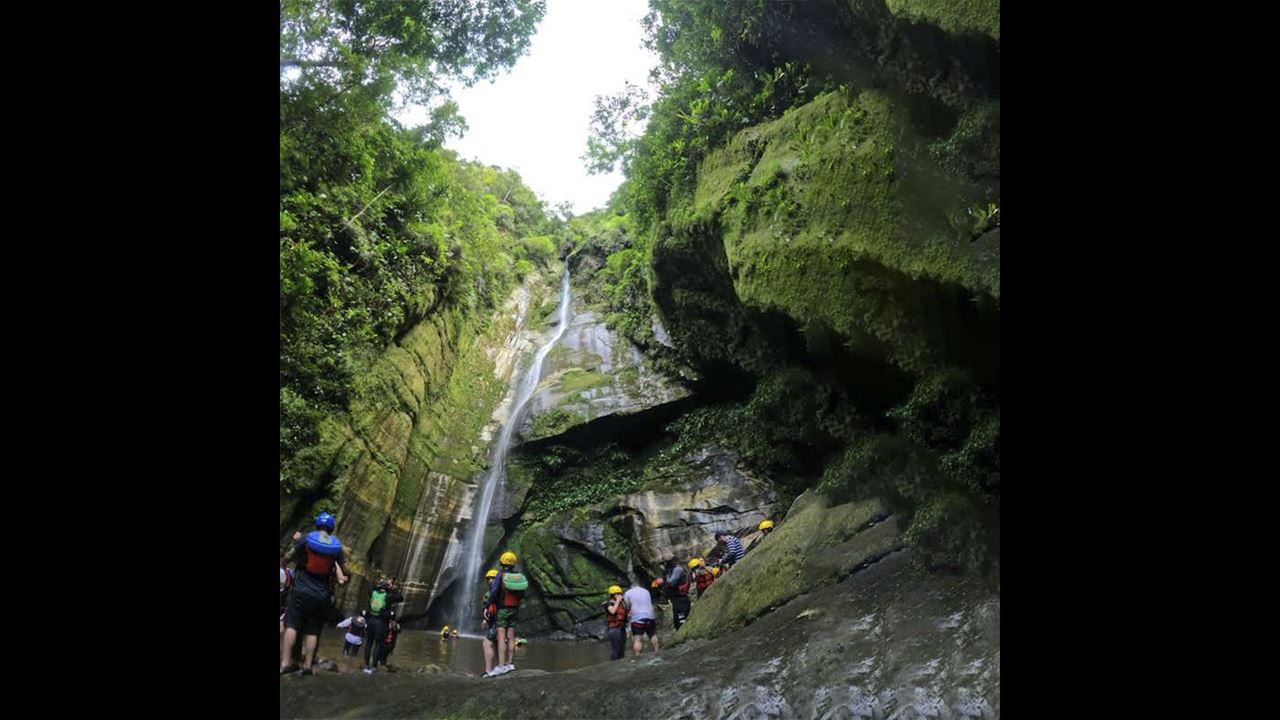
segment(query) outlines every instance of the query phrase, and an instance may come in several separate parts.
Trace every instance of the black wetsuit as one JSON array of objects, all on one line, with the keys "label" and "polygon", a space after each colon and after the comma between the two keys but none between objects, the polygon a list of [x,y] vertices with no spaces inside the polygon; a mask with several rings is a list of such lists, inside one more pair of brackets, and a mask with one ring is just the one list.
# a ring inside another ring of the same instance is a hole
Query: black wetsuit
[{"label": "black wetsuit", "polygon": [[[370,611],[368,619],[368,633],[364,651],[364,659],[365,667],[371,667],[376,664],[379,657],[378,651],[382,644],[387,630],[387,621],[393,605],[403,602],[404,597],[397,589],[387,589],[386,594],[386,600],[381,611],[376,614]],[[373,661],[371,665],[371,656]]]},{"label": "black wetsuit", "polygon": [[688,589],[689,583],[688,574],[683,566],[675,565],[669,572],[665,580],[671,602],[673,614],[673,623],[674,629],[678,630],[687,618],[691,608],[691,602],[688,596]]}]

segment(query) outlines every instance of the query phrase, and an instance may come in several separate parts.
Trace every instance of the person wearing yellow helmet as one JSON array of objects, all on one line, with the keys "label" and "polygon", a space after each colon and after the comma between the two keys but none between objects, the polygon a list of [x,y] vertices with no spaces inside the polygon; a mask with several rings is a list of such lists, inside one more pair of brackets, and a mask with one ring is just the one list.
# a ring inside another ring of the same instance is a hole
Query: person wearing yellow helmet
[{"label": "person wearing yellow helmet", "polygon": [[750,552],[758,545],[762,542],[765,537],[772,532],[774,525],[773,521],[767,519],[760,522],[758,526],[759,535],[754,539],[746,549],[746,552]]},{"label": "person wearing yellow helmet", "polygon": [[440,634],[442,638],[447,638],[450,633],[450,627],[446,624],[442,629]]},{"label": "person wearing yellow helmet", "polygon": [[607,591],[609,598],[605,604],[607,635],[611,644],[611,660],[621,660],[625,654],[626,638],[626,622],[628,614],[628,608],[623,598],[623,589],[617,585],[611,585]]},{"label": "person wearing yellow helmet", "polygon": [[715,579],[715,575],[706,565],[705,561],[701,558],[694,558],[689,561],[689,565],[695,582],[696,590],[696,595],[699,599],[706,590]]},{"label": "person wearing yellow helmet", "polygon": [[514,655],[515,625],[519,606],[524,592],[528,587],[528,580],[521,574],[514,571],[518,558],[514,552],[508,550],[501,554],[499,561],[502,568],[491,581],[488,596],[487,608],[494,617],[497,628],[497,665],[487,676],[491,677],[515,670],[513,661]]},{"label": "person wearing yellow helmet", "polygon": [[492,677],[495,666],[497,635],[496,619],[489,611],[490,605],[489,601],[490,585],[500,572],[496,569],[490,569],[485,573],[486,587],[482,601],[482,617],[481,628],[484,632],[482,644],[485,666],[484,677]]}]

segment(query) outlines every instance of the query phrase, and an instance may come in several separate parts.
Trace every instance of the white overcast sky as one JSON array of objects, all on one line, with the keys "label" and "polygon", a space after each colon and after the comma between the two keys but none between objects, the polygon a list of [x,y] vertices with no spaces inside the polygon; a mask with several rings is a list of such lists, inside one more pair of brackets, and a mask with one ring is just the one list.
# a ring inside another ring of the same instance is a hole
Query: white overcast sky
[{"label": "white overcast sky", "polygon": [[[517,170],[526,184],[552,205],[568,200],[578,214],[603,205],[623,179],[620,173],[588,176],[580,159],[585,150],[594,97],[622,90],[625,81],[647,87],[647,75],[657,59],[643,47],[641,21],[647,10],[647,0],[547,0],[545,13],[528,50],[510,72],[471,88],[455,88],[452,95],[470,128],[461,139],[451,139],[444,144],[463,158]],[[407,126],[424,123],[427,110],[413,107],[396,118]]]}]

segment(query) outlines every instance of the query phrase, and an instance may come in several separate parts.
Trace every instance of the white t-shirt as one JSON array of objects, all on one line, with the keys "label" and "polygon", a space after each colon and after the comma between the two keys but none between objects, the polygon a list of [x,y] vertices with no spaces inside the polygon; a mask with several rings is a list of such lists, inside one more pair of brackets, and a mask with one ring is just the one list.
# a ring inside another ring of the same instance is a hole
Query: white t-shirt
[{"label": "white t-shirt", "polygon": [[624,593],[624,599],[630,605],[630,619],[634,622],[655,619],[654,609],[649,591],[641,587],[633,586]]},{"label": "white t-shirt", "polygon": [[[360,636],[347,632],[345,635],[345,640],[354,645],[361,645],[364,639]],[[348,618],[337,624],[337,628],[345,628],[353,625],[353,618]]]}]

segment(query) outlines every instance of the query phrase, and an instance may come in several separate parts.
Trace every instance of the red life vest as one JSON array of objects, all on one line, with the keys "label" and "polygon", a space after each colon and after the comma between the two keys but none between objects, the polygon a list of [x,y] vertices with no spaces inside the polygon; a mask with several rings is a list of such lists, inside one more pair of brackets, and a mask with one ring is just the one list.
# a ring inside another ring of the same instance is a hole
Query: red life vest
[{"label": "red life vest", "polygon": [[703,571],[698,573],[697,572],[696,583],[697,593],[699,597],[704,593],[706,589],[716,579],[709,571]]},{"label": "red life vest", "polygon": [[503,584],[503,579],[506,573],[503,572],[496,578],[498,582],[499,593],[501,597],[500,606],[504,608],[518,608],[521,600],[522,592],[508,590]]},{"label": "red life vest", "polygon": [[307,572],[318,577],[327,579],[333,570],[338,555],[342,549],[341,543],[336,537],[323,535],[316,530],[307,535],[305,540],[306,558],[302,568]]},{"label": "red life vest", "polygon": [[628,614],[625,604],[621,601],[619,601],[615,612],[610,612],[606,606],[606,620],[608,629],[625,627]]}]

